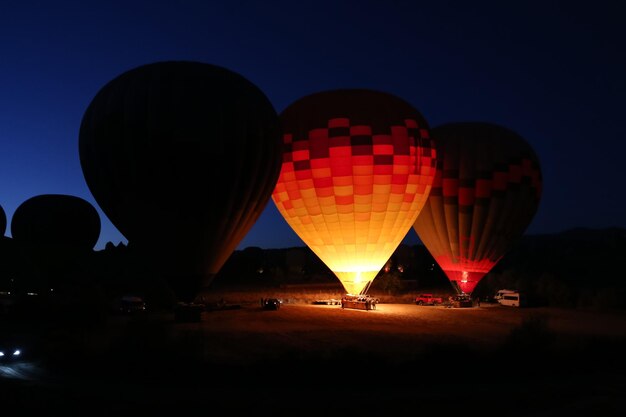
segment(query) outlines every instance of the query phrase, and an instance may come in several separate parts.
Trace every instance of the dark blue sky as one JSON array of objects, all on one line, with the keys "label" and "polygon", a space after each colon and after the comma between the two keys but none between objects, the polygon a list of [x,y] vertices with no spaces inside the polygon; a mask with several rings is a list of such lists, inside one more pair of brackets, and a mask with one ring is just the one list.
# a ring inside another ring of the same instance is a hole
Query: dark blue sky
[{"label": "dark blue sky", "polygon": [[[96,204],[84,180],[78,156],[78,130],[83,113],[96,92],[112,78],[139,65],[164,60],[195,60],[223,66],[248,78],[264,91],[278,112],[302,96],[322,90],[347,87],[371,88],[396,94],[414,105],[433,127],[446,122],[476,120],[497,123],[516,131],[533,146],[542,164],[545,190],[537,213],[526,234],[553,233],[576,227],[626,227],[625,169],[626,59],[624,8],[619,1],[572,2],[526,1],[522,2],[440,1],[224,1],[39,1],[24,0],[0,4],[0,202],[10,222],[14,210],[27,198],[46,193],[70,194],[84,198],[98,208],[103,226],[96,250],[108,243],[127,242]],[[270,201],[265,212],[239,247],[255,246],[277,248],[302,245]],[[410,229],[405,242],[417,242],[416,233]]]}]

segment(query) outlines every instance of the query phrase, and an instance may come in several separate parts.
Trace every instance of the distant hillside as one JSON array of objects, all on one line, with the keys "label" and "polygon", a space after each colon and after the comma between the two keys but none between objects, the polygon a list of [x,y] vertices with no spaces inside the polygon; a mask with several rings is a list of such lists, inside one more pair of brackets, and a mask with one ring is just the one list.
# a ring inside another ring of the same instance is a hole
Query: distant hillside
[{"label": "distant hillside", "polygon": [[[501,288],[516,288],[527,292],[542,303],[561,306],[601,305],[621,308],[626,298],[626,271],[623,267],[623,257],[626,252],[626,229],[619,228],[597,229],[576,228],[561,233],[523,236],[477,286],[473,294],[486,298]],[[294,283],[336,282],[334,275],[306,246],[281,249],[248,248],[234,253],[222,269],[215,283],[227,285],[255,281],[277,284]],[[405,282],[412,281],[410,288],[433,288],[450,289],[449,282],[422,243],[411,246],[401,244],[388,262],[391,272]],[[385,273],[381,271],[374,283],[381,283],[385,278]],[[402,269],[403,273],[397,274],[398,266]]]},{"label": "distant hillside", "polygon": [[595,229],[576,228],[557,234],[533,235],[526,236],[503,258],[494,271],[498,272],[509,269],[534,273],[549,273],[567,282],[590,287],[623,286],[626,282],[626,271],[624,267],[624,257],[626,253],[626,229],[619,228]]},{"label": "distant hillside", "polygon": [[[578,228],[555,234],[523,236],[477,286],[472,295],[480,297],[490,297],[500,288],[516,288],[530,294],[541,304],[568,307],[626,308],[626,274],[622,260],[626,250],[626,229],[619,228],[597,229]],[[337,284],[338,280],[323,262],[306,246],[277,249],[267,249],[252,247],[234,251],[215,278],[212,287],[250,287],[267,286],[271,287],[293,284]],[[451,290],[450,283],[423,244],[409,245],[401,244],[372,284],[385,291],[414,291],[437,288],[447,291]],[[107,246],[104,251],[96,252],[97,260],[94,266],[101,278],[102,284],[110,291],[136,287],[140,288],[155,279],[150,275],[144,280],[140,280],[141,274],[128,273],[130,258],[126,247]]]},{"label": "distant hillside", "polygon": [[609,306],[613,308],[626,308],[626,272],[623,259],[626,252],[626,229],[620,228],[594,229],[577,228],[556,234],[534,235],[524,236],[505,256],[477,287],[476,291],[489,295],[494,289],[511,287],[522,289],[534,294],[548,304],[567,306]]}]

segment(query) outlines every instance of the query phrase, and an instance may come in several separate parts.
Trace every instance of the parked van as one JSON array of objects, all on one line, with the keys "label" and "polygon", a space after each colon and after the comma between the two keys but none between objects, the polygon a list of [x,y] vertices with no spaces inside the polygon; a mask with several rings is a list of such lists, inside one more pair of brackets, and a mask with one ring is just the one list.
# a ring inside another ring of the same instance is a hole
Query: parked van
[{"label": "parked van", "polygon": [[519,307],[523,307],[526,301],[521,293],[517,292],[509,292],[507,293],[503,293],[501,298],[497,300],[501,305],[506,306]]},{"label": "parked van", "polygon": [[519,291],[507,289],[502,289],[497,291],[493,298],[497,301],[499,302],[504,296],[506,294],[518,293],[517,292]]}]

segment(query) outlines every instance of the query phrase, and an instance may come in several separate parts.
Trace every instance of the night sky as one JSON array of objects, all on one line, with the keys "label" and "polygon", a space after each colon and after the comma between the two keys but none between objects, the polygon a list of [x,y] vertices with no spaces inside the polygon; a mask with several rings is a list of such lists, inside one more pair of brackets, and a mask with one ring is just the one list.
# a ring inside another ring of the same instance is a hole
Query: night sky
[{"label": "night sky", "polygon": [[[527,1],[523,2],[381,1],[157,1],[110,1],[104,2],[25,0],[0,4],[0,203],[10,221],[16,208],[25,200],[38,194],[69,194],[86,199],[99,210],[103,227],[96,249],[126,241],[99,208],[84,180],[78,155],[78,131],[84,111],[100,87],[123,72],[147,63],[169,60],[195,60],[230,68],[259,86],[279,112],[304,95],[336,88],[367,88],[389,92],[405,99],[421,112],[432,127],[453,121],[485,121],[500,124],[517,132],[531,144],[540,159],[544,183],[542,202],[526,234],[555,233],[577,227],[597,228],[626,227],[624,181],[626,90],[626,26],[620,1],[570,2]],[[270,200],[264,213],[239,247],[281,248],[304,245],[284,221]],[[404,242],[417,242],[417,235],[411,229]]]}]

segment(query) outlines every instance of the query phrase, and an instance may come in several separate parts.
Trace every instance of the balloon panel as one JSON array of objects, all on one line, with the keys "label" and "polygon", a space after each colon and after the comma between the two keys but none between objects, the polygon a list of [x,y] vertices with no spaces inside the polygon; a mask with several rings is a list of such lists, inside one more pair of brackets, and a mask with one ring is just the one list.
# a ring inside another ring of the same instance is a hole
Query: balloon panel
[{"label": "balloon panel", "polygon": [[476,122],[472,123],[452,123],[433,128],[431,132],[438,145],[437,172],[427,203],[415,222],[414,228],[421,240],[451,281],[456,282],[463,292],[470,294],[478,283],[497,263],[523,233],[535,214],[541,197],[542,181],[538,158],[525,140],[510,130],[494,124]]},{"label": "balloon panel", "polygon": [[410,229],[429,192],[435,172],[435,149],[429,137],[428,125],[420,114],[408,104],[388,94],[363,90],[338,90],[305,97],[288,107],[282,114],[284,150],[282,169],[272,197],[279,211],[297,234],[339,278],[348,293],[357,294],[374,278]]}]

